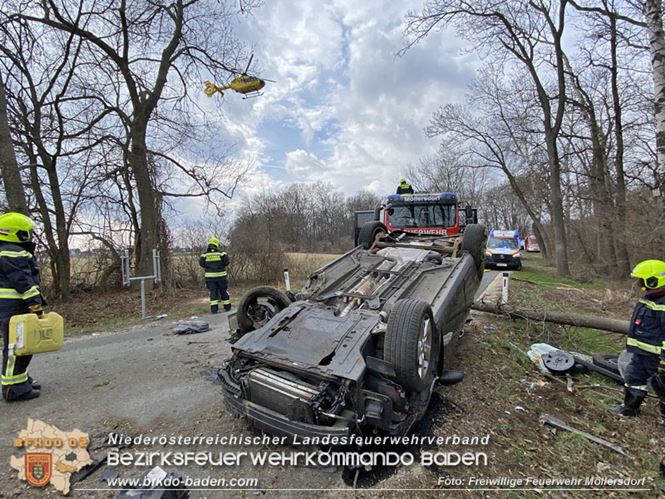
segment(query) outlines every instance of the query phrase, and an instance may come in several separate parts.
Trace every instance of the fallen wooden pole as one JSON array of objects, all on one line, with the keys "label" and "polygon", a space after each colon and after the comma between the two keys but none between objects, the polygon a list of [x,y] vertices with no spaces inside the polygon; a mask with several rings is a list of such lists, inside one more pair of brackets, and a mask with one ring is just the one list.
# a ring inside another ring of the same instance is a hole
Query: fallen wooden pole
[{"label": "fallen wooden pole", "polygon": [[620,320],[595,316],[563,312],[556,312],[518,309],[507,305],[503,305],[477,302],[472,305],[473,310],[506,316],[513,320],[524,319],[541,322],[545,322],[597,329],[622,334],[627,334],[629,329],[629,321]]}]

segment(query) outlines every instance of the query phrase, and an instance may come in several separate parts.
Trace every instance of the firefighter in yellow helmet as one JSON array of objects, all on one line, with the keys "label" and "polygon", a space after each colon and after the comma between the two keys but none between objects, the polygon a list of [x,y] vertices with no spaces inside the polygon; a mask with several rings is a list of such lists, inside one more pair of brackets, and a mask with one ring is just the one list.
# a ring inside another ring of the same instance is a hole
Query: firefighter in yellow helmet
[{"label": "firefighter in yellow helmet", "polygon": [[407,182],[406,178],[400,178],[400,183],[397,188],[396,193],[399,194],[412,194],[415,192],[414,191],[411,185]]},{"label": "firefighter in yellow helmet", "polygon": [[42,305],[46,303],[41,293],[39,272],[34,255],[35,246],[32,240],[33,221],[25,215],[11,212],[0,215],[0,328],[3,339],[3,347],[1,381],[3,398],[8,402],[31,399],[39,396],[41,387],[28,376],[27,369],[32,356],[15,356],[9,350],[9,321],[12,316],[31,312],[42,315]]},{"label": "firefighter in yellow helmet", "polygon": [[230,298],[227,290],[228,286],[227,275],[226,269],[229,264],[229,258],[226,252],[220,250],[220,243],[219,239],[215,237],[211,237],[208,241],[207,249],[205,253],[200,256],[199,263],[204,269],[205,282],[210,294],[210,309],[213,314],[218,313],[220,302],[223,306],[225,311],[229,311],[231,308]]},{"label": "firefighter in yellow helmet", "polygon": [[644,294],[635,306],[631,319],[625,350],[620,359],[620,365],[625,384],[624,402],[617,408],[617,412],[624,416],[636,416],[641,405],[647,394],[647,386],[649,382],[660,398],[660,414],[664,425],[665,423],[665,351],[663,347],[665,343],[665,262],[658,260],[647,260],[638,264],[631,273],[631,277],[637,278]]}]

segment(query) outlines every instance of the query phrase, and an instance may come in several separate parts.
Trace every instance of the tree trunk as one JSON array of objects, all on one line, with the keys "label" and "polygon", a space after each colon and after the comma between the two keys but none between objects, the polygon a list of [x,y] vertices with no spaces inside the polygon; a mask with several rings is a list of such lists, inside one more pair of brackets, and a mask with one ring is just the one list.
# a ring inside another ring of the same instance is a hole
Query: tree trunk
[{"label": "tree trunk", "polygon": [[[48,188],[51,190],[51,198],[53,205],[53,212],[55,219],[55,237],[51,239],[57,239],[57,246],[52,247],[52,259],[55,263],[57,268],[57,282],[54,283],[59,297],[62,301],[68,301],[70,297],[70,270],[69,237],[65,211],[60,186],[60,180],[57,171],[56,160],[47,153],[39,141],[40,152],[42,153],[42,160],[47,171],[49,182]],[[49,210],[46,210],[46,216],[50,216]],[[56,276],[54,273],[54,281],[56,281]],[[52,226],[48,224],[52,231]]]},{"label": "tree trunk", "polygon": [[[594,235],[577,230],[578,239],[590,263],[600,275],[614,275],[616,267],[615,237],[613,229],[614,208],[608,176],[608,169],[606,155],[607,143],[597,116],[593,100],[586,91],[575,74],[572,67],[566,58],[565,60],[574,92],[578,95],[576,99],[572,101],[580,110],[588,128],[591,141],[591,156],[590,165],[584,160],[589,178],[589,184],[592,203],[592,223],[599,226],[595,239],[595,258],[590,255],[586,246],[588,240]],[[583,211],[581,203],[579,209]]]},{"label": "tree trunk", "polygon": [[[42,130],[41,126],[42,112],[38,102],[33,102],[33,107],[35,111],[33,124],[28,131],[31,135],[31,139],[24,146],[25,153],[30,159],[30,176],[32,188],[43,223],[43,233],[46,240],[51,263],[54,294],[63,301],[69,300],[70,294],[71,268],[69,250],[69,234],[60,183],[61,183],[57,170],[57,156],[50,154],[42,140]],[[41,163],[41,167],[47,172],[48,182],[44,183],[38,177],[38,159]],[[55,226],[52,221],[52,215],[55,220]]]},{"label": "tree trunk", "polygon": [[629,321],[620,320],[602,317],[563,312],[559,312],[528,310],[518,309],[505,305],[496,305],[487,303],[477,302],[472,305],[472,309],[483,312],[491,313],[499,315],[505,315],[514,320],[520,319],[524,319],[541,322],[548,322],[579,327],[585,327],[623,334],[627,334],[629,330]]},{"label": "tree trunk", "polygon": [[665,33],[662,20],[662,2],[658,0],[644,0],[644,14],[649,34],[649,41],[653,71],[654,91],[654,109],[656,128],[657,177],[657,193],[660,194],[664,212],[665,212]]},{"label": "tree trunk", "polygon": [[560,167],[556,138],[549,127],[549,117],[546,124],[546,139],[549,165],[550,165],[550,183],[552,211],[551,210],[554,239],[555,252],[554,256],[557,275],[562,276],[566,276],[570,274],[568,259],[568,250],[566,237],[562,190],[561,188]]},{"label": "tree trunk", "polygon": [[[159,209],[148,162],[146,140],[147,117],[143,118],[141,110],[135,110],[135,116],[131,133],[131,145],[128,160],[135,179],[141,216],[140,231],[138,235],[136,271],[138,276],[153,275],[152,250],[158,247],[159,217]],[[152,286],[151,281],[147,281],[148,288]]]},{"label": "tree trunk", "polygon": [[9,211],[19,212],[28,215],[28,208],[25,194],[11,138],[10,129],[8,121],[7,105],[4,81],[0,74],[0,167]]},{"label": "tree trunk", "polygon": [[544,228],[541,223],[532,222],[532,229],[537,240],[541,255],[546,264],[550,262],[550,255],[548,251],[548,245],[546,242]]},{"label": "tree trunk", "polygon": [[62,281],[60,274],[61,267],[57,265],[57,259],[59,256],[58,246],[54,236],[55,232],[52,225],[50,216],[49,207],[41,187],[38,171],[38,156],[34,154],[31,144],[24,144],[24,150],[30,162],[30,178],[32,190],[34,194],[37,207],[41,216],[43,227],[43,237],[46,239],[52,273],[53,285],[53,290],[56,296],[61,296],[61,291],[60,286]]},{"label": "tree trunk", "polygon": [[611,15],[610,19],[611,83],[612,96],[614,115],[614,128],[616,147],[614,164],[616,179],[616,216],[613,222],[615,235],[616,259],[617,264],[615,274],[618,278],[628,275],[630,271],[630,261],[627,242],[626,219],[626,185],[624,167],[624,146],[622,112],[618,82],[617,42],[616,17]]}]

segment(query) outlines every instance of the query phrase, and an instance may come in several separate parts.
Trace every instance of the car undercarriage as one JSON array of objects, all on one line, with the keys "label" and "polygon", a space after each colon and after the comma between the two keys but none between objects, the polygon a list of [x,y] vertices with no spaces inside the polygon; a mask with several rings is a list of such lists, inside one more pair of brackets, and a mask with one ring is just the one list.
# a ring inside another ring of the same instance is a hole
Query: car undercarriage
[{"label": "car undercarriage", "polygon": [[444,369],[464,324],[482,273],[482,249],[485,233],[484,226],[472,225],[467,228],[467,239],[444,237],[420,237],[404,233],[378,235],[368,250],[358,246],[312,274],[303,290],[292,300],[275,288],[263,287],[245,297],[239,309],[238,323],[245,334],[232,345],[233,356],[220,372],[226,406],[233,414],[247,418],[251,423],[272,434],[288,436],[346,436],[365,426],[393,435],[405,435],[424,414],[436,383],[458,381],[462,377]]}]

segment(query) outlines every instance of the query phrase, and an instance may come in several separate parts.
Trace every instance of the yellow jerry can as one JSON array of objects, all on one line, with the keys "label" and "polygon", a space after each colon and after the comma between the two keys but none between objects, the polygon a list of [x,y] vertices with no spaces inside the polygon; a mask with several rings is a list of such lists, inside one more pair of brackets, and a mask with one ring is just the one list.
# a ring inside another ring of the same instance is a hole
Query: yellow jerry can
[{"label": "yellow jerry can", "polygon": [[29,355],[59,350],[63,346],[64,338],[64,322],[62,316],[54,312],[50,312],[44,314],[40,317],[33,313],[12,316],[10,320],[9,333],[9,344],[14,346],[14,355],[19,356]]}]

